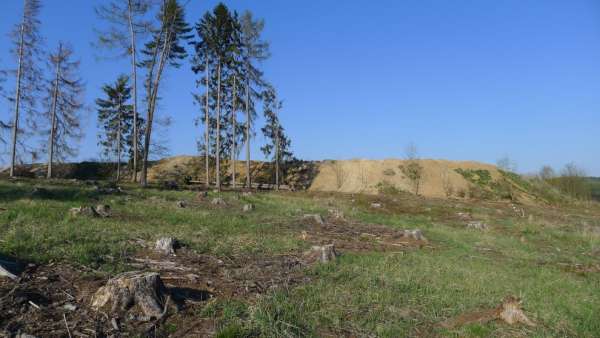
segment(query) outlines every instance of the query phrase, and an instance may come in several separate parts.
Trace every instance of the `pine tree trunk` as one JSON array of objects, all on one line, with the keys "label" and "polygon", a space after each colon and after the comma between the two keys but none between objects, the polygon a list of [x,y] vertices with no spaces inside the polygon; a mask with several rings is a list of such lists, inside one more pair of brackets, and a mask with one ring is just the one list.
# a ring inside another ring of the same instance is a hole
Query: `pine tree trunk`
[{"label": "pine tree trunk", "polygon": [[15,99],[15,111],[13,125],[13,131],[11,149],[11,158],[10,173],[10,177],[15,177],[16,150],[19,116],[21,89],[22,67],[22,62],[24,50],[24,28],[25,12],[24,10],[23,21],[20,30],[19,55],[17,73],[17,79]]},{"label": "pine tree trunk", "polygon": [[138,121],[137,98],[137,67],[136,54],[135,31],[133,27],[132,8],[132,0],[128,0],[128,15],[129,27],[131,39],[131,49],[132,69],[133,91],[134,102],[133,103],[133,138],[132,143],[133,149],[132,178],[132,182],[137,182],[137,172],[138,150]]},{"label": "pine tree trunk", "polygon": [[118,112],[118,120],[117,141],[117,168],[116,181],[118,182],[120,181],[121,165],[121,145],[122,129],[122,99],[119,95]]},{"label": "pine tree trunk", "polygon": [[[142,186],[147,186],[147,176],[149,152],[154,110],[161,76],[165,61],[170,34],[167,33],[161,53],[156,79],[153,79],[153,71],[159,48],[156,45],[154,53],[152,65],[150,69],[148,84],[149,101],[148,108],[146,126],[144,141],[144,153],[142,167],[142,172],[140,182]],[[160,37],[156,41],[160,41]]]},{"label": "pine tree trunk", "polygon": [[52,168],[54,153],[55,136],[57,120],[57,111],[56,113],[59,89],[60,67],[62,55],[62,44],[59,44],[58,56],[56,62],[56,76],[55,80],[53,96],[52,100],[51,121],[51,126],[49,142],[49,153],[47,171],[47,177],[48,179],[52,178]]},{"label": "pine tree trunk", "polygon": [[220,127],[221,105],[221,60],[219,59],[217,68],[218,76],[217,84],[218,88],[217,93],[217,116],[216,137],[216,187],[219,192],[221,190],[220,171]]},{"label": "pine tree trunk", "polygon": [[276,127],[276,139],[275,143],[276,148],[275,157],[275,179],[276,189],[278,192],[279,188],[279,174],[280,168],[279,170],[280,150],[279,129],[279,125],[277,122]]},{"label": "pine tree trunk", "polygon": [[234,74],[233,83],[233,87],[232,120],[232,137],[233,135],[232,144],[231,162],[232,164],[232,188],[236,189],[236,166],[235,168],[236,162],[236,112],[237,106],[236,108],[237,98],[237,88],[236,77]]},{"label": "pine tree trunk", "polygon": [[247,79],[246,88],[246,98],[245,102],[246,118],[246,131],[245,129],[246,137],[246,175],[247,173],[246,182],[247,188],[251,190],[251,183],[250,160],[251,162],[250,155],[250,112],[249,105],[250,81],[251,80]]},{"label": "pine tree trunk", "polygon": [[210,187],[209,160],[210,149],[209,140],[209,131],[210,125],[209,116],[209,97],[210,89],[209,78],[210,74],[209,69],[209,59],[207,54],[206,59],[206,91],[205,114],[205,160],[206,182],[206,188]]}]

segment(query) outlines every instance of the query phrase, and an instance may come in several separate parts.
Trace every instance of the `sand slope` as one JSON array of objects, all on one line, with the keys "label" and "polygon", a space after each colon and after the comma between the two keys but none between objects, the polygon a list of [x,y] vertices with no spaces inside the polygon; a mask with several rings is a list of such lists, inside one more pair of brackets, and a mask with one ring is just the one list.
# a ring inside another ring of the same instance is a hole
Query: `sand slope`
[{"label": "sand slope", "polygon": [[[393,159],[381,160],[359,160],[327,161],[319,163],[319,172],[309,190],[318,191],[336,191],[350,193],[363,193],[374,194],[378,192],[378,184],[388,184],[400,190],[414,192],[414,187],[409,179],[405,177],[400,167],[408,162],[404,160]],[[462,190],[467,191],[470,183],[461,175],[454,170],[458,168],[475,170],[479,169],[488,170],[493,179],[498,179],[501,175],[495,166],[482,163],[467,161],[462,162],[443,160],[430,160],[426,159],[418,161],[424,169],[419,194],[428,197],[446,197],[445,187],[450,186],[454,192]]]}]

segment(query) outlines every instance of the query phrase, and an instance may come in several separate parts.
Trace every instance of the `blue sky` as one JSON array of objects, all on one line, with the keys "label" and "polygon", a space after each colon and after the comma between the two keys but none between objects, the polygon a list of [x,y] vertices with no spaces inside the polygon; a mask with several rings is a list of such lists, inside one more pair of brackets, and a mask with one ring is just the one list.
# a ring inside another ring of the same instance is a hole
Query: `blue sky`
[{"label": "blue sky", "polygon": [[[239,11],[248,9],[266,20],[265,38],[271,42],[272,57],[264,65],[267,77],[277,88],[285,103],[281,118],[291,137],[294,153],[304,159],[390,158],[403,156],[405,146],[412,141],[423,157],[492,162],[507,154],[517,162],[520,172],[532,172],[545,163],[558,168],[572,160],[594,175],[600,175],[600,3],[594,0],[514,0],[492,1],[473,0],[291,1],[262,0],[258,1],[225,1],[228,6]],[[48,47],[54,48],[59,39],[71,43],[81,61],[82,74],[87,84],[87,102],[92,106],[102,84],[113,81],[119,73],[128,71],[127,60],[109,61],[98,60],[90,43],[95,37],[93,28],[101,26],[92,10],[101,0],[45,0],[41,18]],[[173,124],[165,133],[172,154],[194,154],[196,141],[202,130],[192,122],[199,113],[191,98],[195,77],[186,63],[180,70],[169,70],[164,82],[162,111],[173,118]],[[8,53],[9,41],[7,34],[21,13],[22,0],[2,0],[0,4],[0,68],[15,67]],[[96,117],[92,109],[86,117],[86,138],[82,141],[79,159],[98,158]],[[201,14],[215,5],[216,1],[191,0],[186,8],[188,21],[196,22]],[[0,117],[6,120],[12,108],[4,104],[0,108]],[[258,135],[253,156],[262,158],[258,150],[263,139]]]}]

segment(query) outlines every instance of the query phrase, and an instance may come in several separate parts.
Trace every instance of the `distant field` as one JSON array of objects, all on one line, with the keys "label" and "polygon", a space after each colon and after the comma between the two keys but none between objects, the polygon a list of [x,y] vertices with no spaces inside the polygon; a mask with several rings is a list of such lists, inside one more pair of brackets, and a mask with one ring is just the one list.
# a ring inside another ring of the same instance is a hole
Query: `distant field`
[{"label": "distant field", "polygon": [[[501,202],[425,199],[402,193],[374,196],[325,193],[209,193],[207,198],[192,191],[166,191],[125,185],[122,193],[99,189],[81,182],[61,181],[52,182],[23,180],[18,182],[0,181],[0,256],[32,263],[14,292],[14,283],[0,278],[0,299],[11,292],[13,296],[0,303],[0,335],[17,330],[42,337],[67,335],[63,320],[64,304],[75,304],[79,310],[64,314],[72,331],[114,333],[108,317],[89,310],[90,294],[118,272],[141,269],[159,271],[167,286],[211,296],[187,300],[180,311],[170,310],[165,320],[153,329],[156,336],[289,337],[516,336],[568,336],[591,337],[600,335],[600,264],[600,209],[597,205],[564,207],[524,206]],[[511,325],[498,321],[470,322],[449,329],[440,324],[463,315],[493,309],[507,296],[521,297],[524,312],[537,326]],[[305,264],[303,254],[315,244],[334,243],[341,256],[329,264]],[[152,243],[161,236],[174,236],[184,244],[176,256],[162,257],[152,254]],[[95,218],[69,215],[69,208],[107,203],[113,210],[110,218]],[[148,331],[149,324],[120,317],[121,330],[135,337]],[[402,229],[421,229],[428,242],[410,242],[396,236]],[[467,223],[478,220],[489,227],[485,230],[467,229]],[[324,225],[302,215],[317,214],[324,216]],[[220,195],[226,205],[213,205],[211,201]],[[242,212],[243,205],[253,203],[254,211]],[[42,307],[41,311],[27,304],[28,299]],[[162,266],[153,265],[155,260],[164,261]],[[372,208],[373,201],[381,204],[380,208]]]}]

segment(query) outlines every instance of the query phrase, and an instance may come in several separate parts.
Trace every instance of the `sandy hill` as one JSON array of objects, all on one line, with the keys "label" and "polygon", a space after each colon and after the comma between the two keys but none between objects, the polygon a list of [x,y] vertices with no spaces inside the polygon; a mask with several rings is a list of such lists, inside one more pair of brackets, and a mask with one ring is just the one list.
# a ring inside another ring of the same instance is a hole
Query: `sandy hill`
[{"label": "sandy hill", "polygon": [[[318,173],[309,189],[317,191],[336,191],[350,193],[367,193],[371,194],[379,192],[382,188],[391,187],[403,191],[413,192],[416,190],[415,183],[409,179],[402,170],[410,161],[394,159],[380,160],[358,160],[330,161],[320,162]],[[448,193],[456,194],[462,191],[468,192],[472,184],[462,175],[456,169],[475,172],[479,170],[488,171],[493,180],[499,180],[502,176],[495,166],[482,163],[466,161],[430,160],[419,160],[418,162],[423,169],[418,191],[420,195],[431,197],[446,197]]]}]

